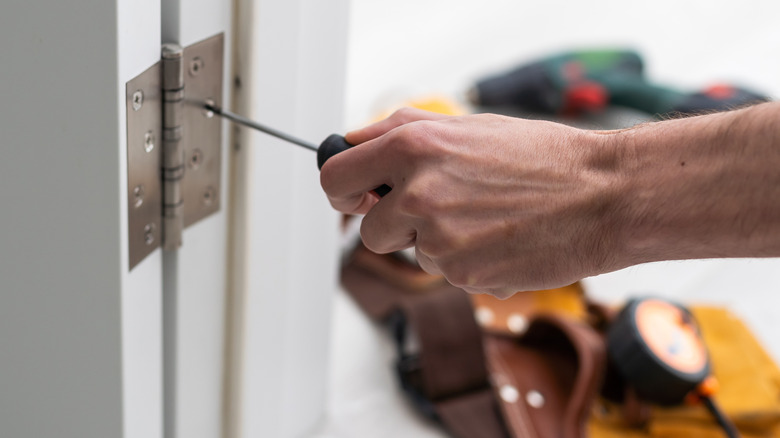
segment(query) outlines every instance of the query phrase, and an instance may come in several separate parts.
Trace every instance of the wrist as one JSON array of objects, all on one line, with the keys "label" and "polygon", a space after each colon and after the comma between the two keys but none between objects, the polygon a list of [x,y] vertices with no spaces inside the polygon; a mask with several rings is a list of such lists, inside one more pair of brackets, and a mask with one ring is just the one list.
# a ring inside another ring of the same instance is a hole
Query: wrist
[{"label": "wrist", "polygon": [[653,192],[657,180],[653,175],[659,176],[647,151],[659,149],[653,146],[653,140],[656,136],[652,131],[651,123],[621,130],[592,132],[598,145],[595,149],[610,157],[602,161],[611,165],[601,168],[607,173],[612,201],[604,221],[605,231],[610,237],[615,260],[614,270],[657,259],[658,241],[653,229],[653,220],[648,216],[647,211],[656,208],[652,206],[659,194]]},{"label": "wrist", "polygon": [[630,145],[630,139],[624,136],[622,131],[581,131],[580,144],[584,145],[585,154],[584,159],[585,171],[591,175],[595,191],[592,200],[592,209],[594,222],[590,252],[596,258],[592,274],[610,272],[636,263],[632,249],[635,233],[636,213],[633,211],[631,169],[636,166],[634,158],[635,148]]},{"label": "wrist", "polygon": [[597,133],[596,137],[615,158],[611,180],[615,199],[609,221],[614,233],[616,255],[620,265],[627,266],[650,261],[721,257],[768,256],[780,253],[780,206],[776,201],[780,196],[780,148],[780,133],[776,127],[778,105],[766,104],[737,111],[645,124],[626,130]]}]

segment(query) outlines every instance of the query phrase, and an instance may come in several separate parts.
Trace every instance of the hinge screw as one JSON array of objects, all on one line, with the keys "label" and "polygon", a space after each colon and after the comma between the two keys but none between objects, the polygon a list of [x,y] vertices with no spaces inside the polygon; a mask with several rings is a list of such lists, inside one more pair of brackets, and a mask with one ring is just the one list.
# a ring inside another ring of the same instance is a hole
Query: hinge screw
[{"label": "hinge screw", "polygon": [[191,76],[197,76],[203,68],[204,64],[202,59],[198,57],[195,57],[191,62],[189,68],[189,72]]},{"label": "hinge screw", "polygon": [[133,188],[134,201],[134,207],[137,208],[141,207],[144,201],[144,189],[143,185],[139,185]]},{"label": "hinge screw", "polygon": [[147,246],[151,246],[154,242],[155,240],[154,233],[155,229],[155,225],[154,223],[150,223],[144,226],[144,241]]},{"label": "hinge screw", "polygon": [[199,168],[202,162],[202,153],[200,149],[195,149],[192,153],[189,163],[191,170],[195,170]]},{"label": "hinge screw", "polygon": [[[213,118],[214,116],[214,111],[207,109],[205,109],[203,113],[206,117],[207,118]],[[215,106],[216,104],[214,100],[209,98],[205,100],[205,103],[209,106]]]},{"label": "hinge screw", "polygon": [[144,97],[142,90],[138,90],[133,93],[132,100],[132,106],[134,110],[134,111],[138,111],[142,106]]},{"label": "hinge screw", "polygon": [[144,148],[147,153],[149,153],[153,151],[155,146],[154,142],[155,142],[154,134],[152,130],[145,132],[144,139]]},{"label": "hinge screw", "polygon": [[203,202],[205,206],[210,206],[214,201],[216,197],[216,193],[213,187],[209,186],[210,187],[207,187],[203,195]]}]

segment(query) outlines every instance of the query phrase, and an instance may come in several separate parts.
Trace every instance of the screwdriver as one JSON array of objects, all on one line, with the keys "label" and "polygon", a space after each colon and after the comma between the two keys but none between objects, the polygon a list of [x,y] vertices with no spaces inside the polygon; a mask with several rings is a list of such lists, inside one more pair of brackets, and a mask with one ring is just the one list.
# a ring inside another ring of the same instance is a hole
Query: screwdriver
[{"label": "screwdriver", "polygon": [[[301,147],[317,152],[317,165],[320,170],[329,158],[354,146],[348,143],[343,136],[336,134],[332,134],[325,139],[319,146],[273,128],[266,126],[244,117],[213,105],[207,102],[204,107],[215,114],[225,118],[241,125],[252,128]],[[374,189],[376,194],[382,197],[391,191],[390,187],[384,184]]]}]

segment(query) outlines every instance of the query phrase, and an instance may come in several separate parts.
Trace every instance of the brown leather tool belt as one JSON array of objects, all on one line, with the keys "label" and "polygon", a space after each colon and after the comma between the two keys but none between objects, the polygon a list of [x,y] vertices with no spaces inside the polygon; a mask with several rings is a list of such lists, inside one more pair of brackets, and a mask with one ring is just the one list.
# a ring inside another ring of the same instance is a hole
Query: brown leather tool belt
[{"label": "brown leather tool belt", "polygon": [[426,274],[413,264],[400,258],[375,255],[359,245],[342,267],[342,283],[361,308],[374,320],[386,325],[397,346],[398,356],[396,367],[402,388],[421,413],[443,425],[453,436],[466,438],[555,437],[583,437],[591,405],[599,390],[606,363],[604,344],[599,333],[574,315],[547,312],[524,297],[503,301],[483,296],[473,297],[447,283],[441,278]]}]

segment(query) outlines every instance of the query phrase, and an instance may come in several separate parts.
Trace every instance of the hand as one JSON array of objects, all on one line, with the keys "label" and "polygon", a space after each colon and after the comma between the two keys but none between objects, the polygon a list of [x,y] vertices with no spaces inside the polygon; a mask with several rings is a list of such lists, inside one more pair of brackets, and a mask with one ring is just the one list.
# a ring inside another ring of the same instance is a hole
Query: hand
[{"label": "hand", "polygon": [[[605,213],[611,209],[613,182],[610,178],[609,152],[597,140],[602,136],[558,124],[492,115],[449,117],[417,110],[405,109],[380,122],[346,135],[347,142],[358,145],[329,159],[321,170],[321,183],[334,208],[346,213],[366,213],[360,233],[367,248],[378,253],[386,253],[414,246],[419,263],[427,272],[444,275],[450,283],[472,293],[489,293],[503,298],[521,290],[543,289],[565,285],[592,274],[612,269],[614,264]],[[370,191],[384,183],[393,189],[382,199]]]}]

